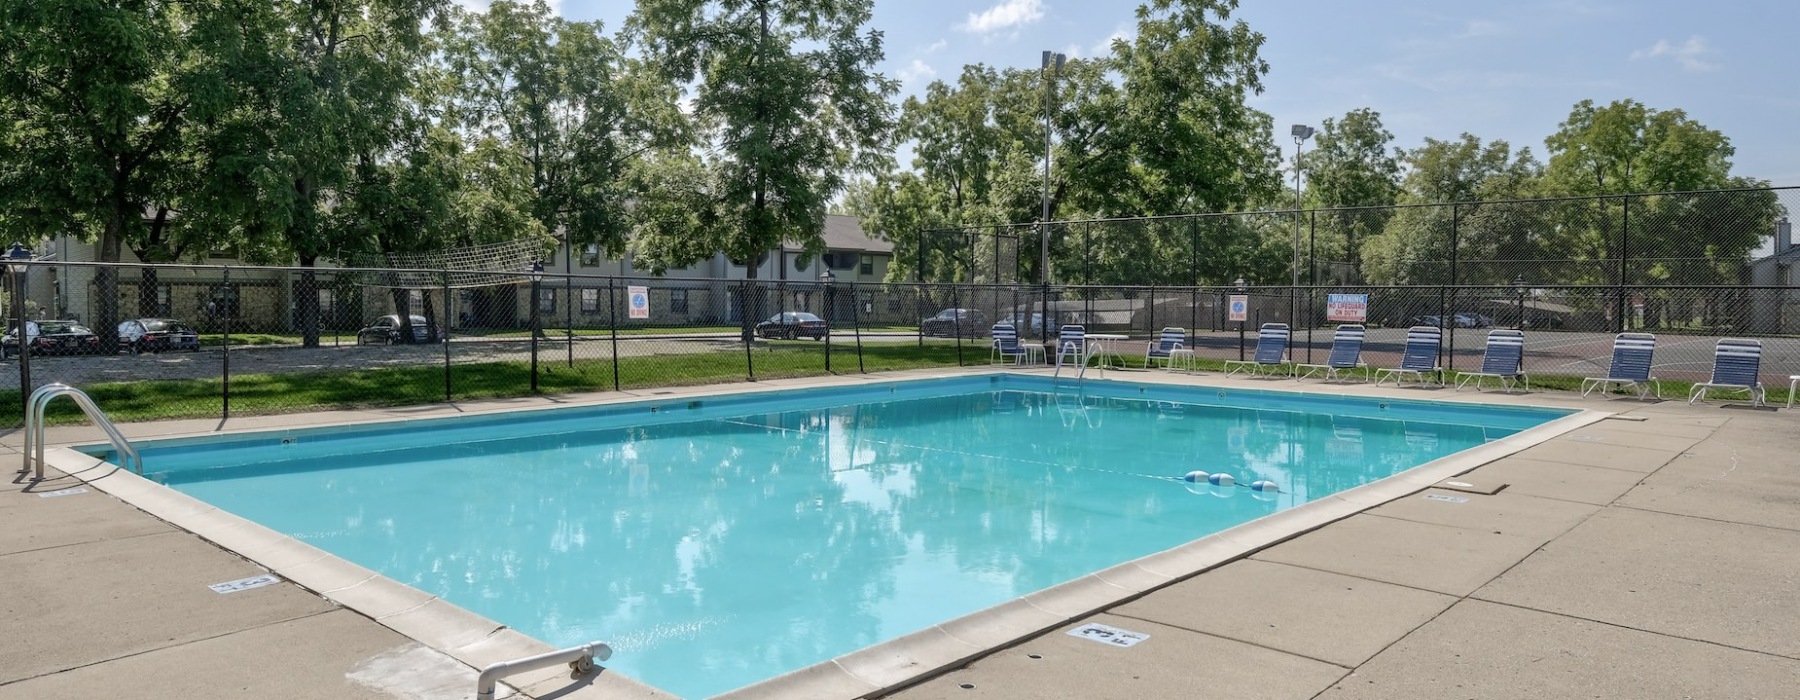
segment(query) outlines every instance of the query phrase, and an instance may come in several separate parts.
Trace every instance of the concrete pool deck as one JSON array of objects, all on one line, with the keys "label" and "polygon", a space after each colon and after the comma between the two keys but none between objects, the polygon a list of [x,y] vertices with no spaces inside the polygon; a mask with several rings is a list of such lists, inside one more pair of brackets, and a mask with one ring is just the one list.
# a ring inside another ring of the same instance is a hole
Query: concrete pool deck
[{"label": "concrete pool deck", "polygon": [[[1800,467],[1795,467],[1800,423],[1793,413],[1588,399],[1555,392],[1521,395],[1121,372],[1117,379],[1593,409],[1620,414],[1474,468],[1460,481],[1508,487],[1493,495],[1412,488],[1409,494],[1140,595],[1120,590],[1126,602],[1063,615],[1072,621],[990,653],[975,645],[944,674],[892,691],[853,664],[814,669],[814,687],[844,698],[884,693],[897,698],[1216,697],[1320,698],[1473,697],[1788,697],[1800,683],[1800,565]],[[532,645],[501,628],[471,638],[407,622],[440,602],[428,598],[380,600],[393,614],[363,614],[292,582],[219,596],[205,585],[260,574],[265,568],[100,491],[42,497],[82,483],[66,476],[37,485],[0,483],[0,587],[9,634],[0,635],[0,697],[301,697],[329,693],[352,698],[468,697],[478,658],[500,659]],[[232,431],[513,409],[553,403],[532,399],[406,409],[232,419]],[[614,674],[571,680],[564,671],[516,677],[529,698],[667,697]],[[1090,621],[1151,635],[1131,648],[1117,648],[1061,633]],[[758,390],[948,374],[941,371],[771,381],[725,389]],[[220,427],[212,420],[122,425],[133,438],[206,433]],[[711,393],[721,386],[570,398],[556,403]],[[20,435],[0,438],[0,468],[18,469]],[[92,442],[91,428],[55,428],[50,443]]]}]

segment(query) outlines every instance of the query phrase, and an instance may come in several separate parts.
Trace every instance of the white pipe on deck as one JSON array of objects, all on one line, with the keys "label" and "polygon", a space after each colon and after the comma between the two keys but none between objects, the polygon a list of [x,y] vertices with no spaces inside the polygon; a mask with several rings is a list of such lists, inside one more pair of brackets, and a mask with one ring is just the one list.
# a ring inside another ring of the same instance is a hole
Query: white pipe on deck
[{"label": "white pipe on deck", "polygon": [[477,683],[476,700],[494,700],[497,680],[512,674],[545,668],[566,663],[579,674],[591,671],[596,660],[607,661],[613,652],[610,646],[595,640],[584,645],[562,649],[534,656],[492,664],[480,672]]}]

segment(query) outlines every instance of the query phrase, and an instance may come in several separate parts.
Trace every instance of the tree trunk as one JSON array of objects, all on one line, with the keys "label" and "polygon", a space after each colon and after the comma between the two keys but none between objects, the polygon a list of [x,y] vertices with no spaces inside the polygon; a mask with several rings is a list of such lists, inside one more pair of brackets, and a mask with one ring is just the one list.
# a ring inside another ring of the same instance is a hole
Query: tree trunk
[{"label": "tree trunk", "polygon": [[399,324],[398,342],[402,344],[413,344],[410,302],[410,289],[396,287],[389,289],[398,318]]},{"label": "tree trunk", "polygon": [[303,347],[316,348],[320,346],[321,315],[316,274],[313,268],[318,256],[304,255],[300,257],[300,265],[304,268],[293,292],[295,296],[296,320],[303,339]]},{"label": "tree trunk", "polygon": [[137,298],[137,312],[140,317],[156,317],[164,315],[160,308],[158,290],[160,285],[158,268],[147,266],[140,269]]},{"label": "tree trunk", "polygon": [[423,306],[421,312],[426,322],[426,343],[435,343],[440,341],[438,329],[444,325],[439,321],[437,311],[442,300],[434,301],[434,291],[429,289],[422,292]]}]

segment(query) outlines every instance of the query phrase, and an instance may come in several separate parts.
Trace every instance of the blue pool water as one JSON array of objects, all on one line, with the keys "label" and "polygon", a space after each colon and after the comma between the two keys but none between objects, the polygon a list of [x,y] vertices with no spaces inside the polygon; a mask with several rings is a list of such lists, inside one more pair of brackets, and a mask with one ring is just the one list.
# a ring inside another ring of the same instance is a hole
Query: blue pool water
[{"label": "blue pool water", "polygon": [[[1095,382],[1078,389],[1038,377],[984,376],[429,421],[144,443],[140,448],[152,478],[560,647],[601,638],[617,649],[608,667],[688,698],[718,693],[896,637],[1394,473],[1564,415],[1558,411]],[[1186,483],[1179,476],[1195,469],[1279,483],[1278,495]]]}]

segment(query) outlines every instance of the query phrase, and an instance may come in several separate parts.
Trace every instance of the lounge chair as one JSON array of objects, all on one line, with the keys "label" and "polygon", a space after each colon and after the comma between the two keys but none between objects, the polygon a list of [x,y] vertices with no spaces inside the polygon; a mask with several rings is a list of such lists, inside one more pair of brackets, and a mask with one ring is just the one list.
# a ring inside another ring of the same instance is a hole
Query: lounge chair
[{"label": "lounge chair", "polygon": [[1653,389],[1657,398],[1661,400],[1660,385],[1651,374],[1656,338],[1652,333],[1619,333],[1615,339],[1609,370],[1606,377],[1585,378],[1581,386],[1583,398],[1596,389],[1601,389],[1603,394],[1610,392],[1614,383],[1625,389],[1635,389],[1639,400],[1647,398]]},{"label": "lounge chair", "polygon": [[1186,360],[1183,364],[1192,369],[1193,350],[1186,345],[1187,333],[1185,328],[1167,327],[1162,330],[1158,339],[1146,346],[1144,368],[1148,369],[1153,361],[1161,361],[1167,369],[1173,370],[1179,360]]},{"label": "lounge chair", "polygon": [[[1249,360],[1228,360],[1225,364],[1226,377],[1239,372],[1246,372],[1253,376],[1266,373],[1273,377],[1277,369],[1287,364],[1284,356],[1287,350],[1290,333],[1289,326],[1284,323],[1264,323],[1260,329],[1253,359]],[[1288,374],[1292,374],[1292,367],[1288,366]]]},{"label": "lounge chair", "polygon": [[1043,346],[1020,342],[1016,330],[1012,325],[1002,323],[993,325],[991,332],[992,338],[992,347],[990,355],[990,364],[1010,358],[1015,365],[1036,364],[1043,358]]},{"label": "lounge chair", "polygon": [[1710,390],[1719,389],[1748,392],[1753,406],[1763,406],[1766,392],[1759,379],[1762,348],[1760,340],[1725,338],[1717,341],[1711,381],[1693,384],[1689,404],[1704,399]]},{"label": "lounge chair", "polygon": [[1299,364],[1295,366],[1297,380],[1321,374],[1328,380],[1342,378],[1342,371],[1362,368],[1365,381],[1368,375],[1368,366],[1360,361],[1360,354],[1366,334],[1366,328],[1360,324],[1343,324],[1335,330],[1331,351],[1324,364]]},{"label": "lounge chair", "polygon": [[1056,374],[1060,375],[1060,371],[1065,364],[1065,358],[1073,359],[1077,367],[1084,371],[1088,356],[1085,326],[1072,324],[1062,326],[1059,333],[1055,362],[1056,368]]},{"label": "lounge chair", "polygon": [[1396,368],[1379,368],[1375,370],[1375,382],[1378,386],[1388,379],[1393,379],[1397,386],[1404,386],[1404,376],[1411,375],[1416,377],[1421,384],[1427,383],[1425,373],[1436,373],[1440,387],[1444,382],[1442,368],[1436,363],[1441,345],[1442,330],[1433,326],[1413,326],[1408,331],[1400,366]]},{"label": "lounge chair", "polygon": [[1456,389],[1460,390],[1472,382],[1478,392],[1487,378],[1494,378],[1509,393],[1515,385],[1520,385],[1524,390],[1529,391],[1529,376],[1523,369],[1524,333],[1519,329],[1496,329],[1488,333],[1481,369],[1475,372],[1460,373]]}]

